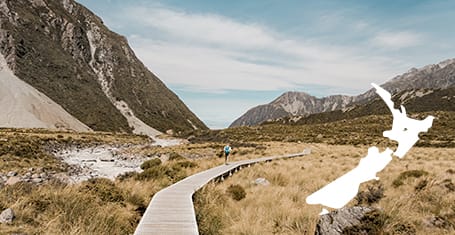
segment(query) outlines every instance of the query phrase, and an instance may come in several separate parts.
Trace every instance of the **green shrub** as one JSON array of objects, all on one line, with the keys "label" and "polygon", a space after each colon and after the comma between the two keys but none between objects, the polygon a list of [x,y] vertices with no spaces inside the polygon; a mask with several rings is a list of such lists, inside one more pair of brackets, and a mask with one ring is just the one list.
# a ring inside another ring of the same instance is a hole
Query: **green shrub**
[{"label": "green shrub", "polygon": [[161,160],[158,158],[154,158],[143,162],[140,167],[141,169],[145,170],[152,167],[159,166],[161,164]]},{"label": "green shrub", "polygon": [[245,198],[246,197],[246,193],[243,187],[239,185],[235,184],[236,185],[230,185],[227,189],[227,194],[229,194],[234,200],[239,201]]}]

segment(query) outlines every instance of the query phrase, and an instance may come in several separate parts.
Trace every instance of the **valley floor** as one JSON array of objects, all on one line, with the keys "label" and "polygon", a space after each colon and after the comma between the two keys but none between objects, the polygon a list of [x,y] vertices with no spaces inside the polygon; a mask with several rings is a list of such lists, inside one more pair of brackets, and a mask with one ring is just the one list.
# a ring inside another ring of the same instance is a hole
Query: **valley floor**
[{"label": "valley floor", "polygon": [[[0,182],[0,210],[11,208],[17,217],[10,223],[0,224],[0,234],[18,233],[35,234],[131,234],[154,193],[167,186],[187,176],[223,163],[222,148],[225,143],[207,142],[166,147],[153,146],[150,140],[142,136],[102,133],[57,133],[40,130],[13,130],[1,129],[0,134],[0,173],[8,179]],[[366,153],[369,145],[338,145],[323,143],[251,142],[233,142],[234,152],[231,161],[251,158],[300,152],[305,148],[311,148],[312,153],[305,157],[261,164],[243,170],[219,184],[207,186],[194,197],[201,234],[313,234],[321,207],[307,205],[304,200],[309,194],[353,168]],[[418,233],[443,234],[454,233],[455,202],[455,148],[434,148],[416,147],[402,160],[395,159],[379,176],[381,181],[367,183],[361,186],[361,192],[370,192],[368,186],[375,192],[381,187],[384,193],[371,205],[382,209],[383,215],[375,228],[384,233]],[[75,146],[82,148],[107,145],[125,148],[128,156],[146,160],[141,166],[141,172],[124,173],[113,180],[96,177],[80,183],[71,183],[54,176],[60,173],[66,174],[75,169],[53,156],[53,152]],[[8,182],[12,172],[22,177],[30,172],[47,175],[42,181],[24,180]],[[232,184],[245,190],[245,198],[238,201],[233,199]],[[259,177],[269,181],[268,185],[253,184]],[[357,200],[352,200],[351,205],[357,204]],[[360,204],[366,204],[359,196]]]}]

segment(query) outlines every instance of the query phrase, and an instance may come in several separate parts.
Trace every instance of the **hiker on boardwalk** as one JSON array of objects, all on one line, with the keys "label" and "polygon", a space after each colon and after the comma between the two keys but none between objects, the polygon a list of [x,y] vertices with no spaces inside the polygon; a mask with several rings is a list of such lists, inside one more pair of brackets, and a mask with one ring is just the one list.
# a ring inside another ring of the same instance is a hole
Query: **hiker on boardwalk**
[{"label": "hiker on boardwalk", "polygon": [[228,143],[224,148],[225,160],[225,164],[227,164],[228,158],[229,155],[232,150],[232,149]]}]

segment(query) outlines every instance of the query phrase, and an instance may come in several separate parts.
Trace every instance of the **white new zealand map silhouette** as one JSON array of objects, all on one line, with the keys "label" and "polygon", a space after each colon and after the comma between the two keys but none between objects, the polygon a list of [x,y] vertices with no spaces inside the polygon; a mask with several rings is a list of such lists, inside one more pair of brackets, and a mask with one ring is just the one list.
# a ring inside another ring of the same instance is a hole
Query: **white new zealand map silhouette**
[{"label": "white new zealand map silhouette", "polygon": [[[401,159],[412,147],[419,139],[418,134],[421,132],[427,132],[432,125],[434,117],[429,115],[423,120],[418,120],[407,117],[405,108],[401,104],[401,110],[395,109],[390,93],[385,90],[372,82],[372,86],[376,89],[376,93],[382,98],[392,113],[393,119],[392,129],[383,132],[383,136],[398,142],[398,146],[395,152],[389,148],[382,152],[375,146],[369,148],[367,156],[361,159],[357,167],[310,195],[306,199],[307,204],[320,204],[327,207],[338,209],[344,206],[355,197],[358,192],[359,187],[361,183],[374,179],[379,180],[376,174],[385,168],[392,159],[392,154]],[[324,207],[320,215],[329,213]]]}]

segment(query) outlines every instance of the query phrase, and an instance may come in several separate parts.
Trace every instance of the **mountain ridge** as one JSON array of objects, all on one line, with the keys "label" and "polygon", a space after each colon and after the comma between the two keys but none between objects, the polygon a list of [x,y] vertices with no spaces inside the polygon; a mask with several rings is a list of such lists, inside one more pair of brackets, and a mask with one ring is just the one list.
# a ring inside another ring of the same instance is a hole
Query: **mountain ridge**
[{"label": "mountain ridge", "polygon": [[[317,98],[304,92],[286,92],[268,104],[260,105],[252,108],[232,123],[229,127],[258,125],[260,123],[288,116],[307,116],[312,114],[328,112],[339,110],[345,111],[353,108],[357,105],[368,103],[376,97],[374,89],[369,90],[356,96],[333,95],[321,98]],[[403,74],[396,76],[380,86],[394,94],[405,90],[420,89],[444,89],[455,85],[455,59],[448,59],[436,64],[428,65],[418,69],[414,68]],[[280,98],[287,94],[293,94],[296,98],[294,103],[287,102],[290,100]],[[274,112],[269,112],[270,109]],[[290,109],[286,107],[293,107]]]}]

